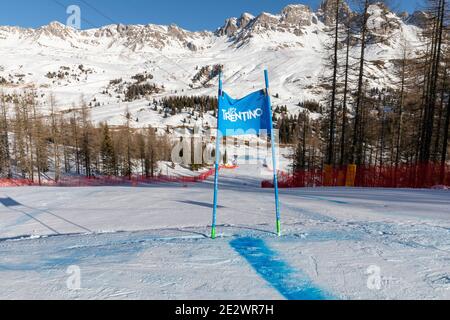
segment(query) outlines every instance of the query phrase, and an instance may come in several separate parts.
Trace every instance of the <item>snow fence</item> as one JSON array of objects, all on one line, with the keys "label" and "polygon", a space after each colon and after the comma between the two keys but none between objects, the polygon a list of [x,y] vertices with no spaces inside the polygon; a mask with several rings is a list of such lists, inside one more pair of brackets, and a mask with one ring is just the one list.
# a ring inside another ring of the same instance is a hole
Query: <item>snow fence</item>
[{"label": "snow fence", "polygon": [[[328,166],[323,169],[316,169],[302,170],[292,173],[280,172],[278,176],[280,188],[324,187],[361,187],[384,188],[432,188],[436,186],[450,186],[450,165],[443,166],[437,163],[431,163],[429,164],[414,165],[382,166],[356,166],[352,165],[342,168],[333,168]],[[262,182],[262,188],[273,188],[273,181],[266,180]]]}]

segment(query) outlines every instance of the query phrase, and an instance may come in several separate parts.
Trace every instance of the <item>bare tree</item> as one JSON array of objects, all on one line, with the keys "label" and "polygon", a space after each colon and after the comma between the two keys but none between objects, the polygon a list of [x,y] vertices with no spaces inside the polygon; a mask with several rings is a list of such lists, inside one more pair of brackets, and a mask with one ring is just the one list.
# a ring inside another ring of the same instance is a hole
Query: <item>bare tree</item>
[{"label": "bare tree", "polygon": [[8,108],[6,103],[6,99],[4,93],[0,93],[0,175],[6,174],[7,178],[12,178],[11,161],[10,152],[9,133],[9,129]]}]

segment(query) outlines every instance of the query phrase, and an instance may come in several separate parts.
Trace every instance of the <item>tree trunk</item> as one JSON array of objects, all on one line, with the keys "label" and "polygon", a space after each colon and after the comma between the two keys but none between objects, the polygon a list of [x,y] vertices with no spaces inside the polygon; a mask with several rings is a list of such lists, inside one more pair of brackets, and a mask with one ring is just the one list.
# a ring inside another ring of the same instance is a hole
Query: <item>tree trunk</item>
[{"label": "tree trunk", "polygon": [[348,80],[349,64],[350,42],[350,35],[351,37],[350,28],[350,22],[348,22],[347,38],[346,49],[346,62],[345,73],[344,94],[342,112],[342,126],[341,133],[340,166],[343,167],[346,162],[346,141],[347,119],[347,109],[348,87]]},{"label": "tree trunk", "polygon": [[337,86],[337,75],[338,63],[339,27],[339,16],[340,0],[336,0],[335,31],[334,53],[333,70],[333,77],[332,92],[330,112],[329,135],[328,149],[327,154],[327,165],[334,165],[334,149],[335,127],[335,109]]},{"label": "tree trunk", "polygon": [[355,113],[354,127],[352,148],[351,157],[351,162],[355,164],[355,158],[357,166],[361,164],[361,159],[362,157],[360,153],[362,148],[362,143],[361,122],[361,118],[363,98],[364,75],[365,57],[366,39],[367,27],[368,13],[369,1],[365,0],[365,3],[363,20],[361,36],[361,49],[359,71],[358,81],[357,100],[356,104]]},{"label": "tree trunk", "polygon": [[448,100],[446,114],[444,128],[443,142],[442,146],[441,161],[441,183],[444,184],[445,182],[445,171],[447,156],[448,147],[450,119],[450,97],[448,97]]}]

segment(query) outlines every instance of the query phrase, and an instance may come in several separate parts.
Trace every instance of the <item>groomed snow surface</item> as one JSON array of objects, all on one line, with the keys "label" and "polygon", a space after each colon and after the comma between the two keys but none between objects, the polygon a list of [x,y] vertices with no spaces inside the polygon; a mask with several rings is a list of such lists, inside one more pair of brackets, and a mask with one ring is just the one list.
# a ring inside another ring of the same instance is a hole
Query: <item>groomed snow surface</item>
[{"label": "groomed snow surface", "polygon": [[[273,190],[259,188],[262,170],[243,166],[235,170],[221,171],[218,218],[219,239],[208,239],[211,216],[212,181],[189,185],[162,184],[145,187],[57,188],[0,188],[0,298],[9,299],[450,299],[450,192],[445,190],[407,190],[326,188],[280,190],[284,235],[278,238],[274,233],[274,215]],[[80,270],[80,290],[75,290],[73,278]]]}]

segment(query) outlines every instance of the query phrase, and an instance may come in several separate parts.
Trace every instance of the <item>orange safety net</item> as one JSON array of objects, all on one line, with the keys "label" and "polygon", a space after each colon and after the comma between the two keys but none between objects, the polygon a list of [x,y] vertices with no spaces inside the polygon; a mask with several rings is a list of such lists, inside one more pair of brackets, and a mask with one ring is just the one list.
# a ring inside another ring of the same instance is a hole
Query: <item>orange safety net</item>
[{"label": "orange safety net", "polygon": [[[414,165],[382,166],[384,167],[370,165],[360,166],[350,165],[343,168],[333,168],[328,166],[323,169],[317,169],[303,170],[290,174],[282,172],[279,173],[279,188],[286,188],[317,187],[362,187],[385,188],[429,188],[437,186],[450,186],[450,165],[443,166],[437,163],[429,163],[427,164]],[[273,188],[273,181],[266,180],[262,182],[262,188]]]}]

